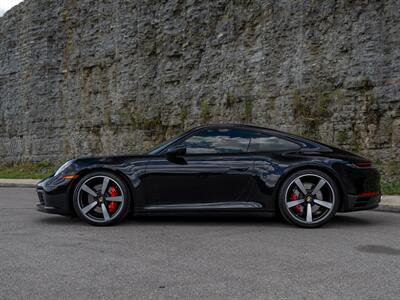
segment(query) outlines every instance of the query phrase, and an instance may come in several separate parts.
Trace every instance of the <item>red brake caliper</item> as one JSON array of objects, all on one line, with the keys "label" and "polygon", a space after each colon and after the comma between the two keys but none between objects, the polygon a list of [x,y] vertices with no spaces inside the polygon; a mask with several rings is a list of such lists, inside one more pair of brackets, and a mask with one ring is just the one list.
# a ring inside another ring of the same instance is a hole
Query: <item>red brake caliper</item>
[{"label": "red brake caliper", "polygon": [[[295,207],[293,208],[296,214],[300,214],[301,212],[301,205],[295,205],[297,206],[293,206]],[[298,200],[298,195],[296,193],[292,193],[290,197],[290,201],[293,201]]]},{"label": "red brake caliper", "polygon": [[[108,203],[108,210],[111,214],[115,212],[118,207],[118,202],[117,202],[112,201]],[[117,190],[115,186],[111,186],[108,191],[108,195],[109,193],[110,197],[114,197],[119,196],[118,190]]]}]

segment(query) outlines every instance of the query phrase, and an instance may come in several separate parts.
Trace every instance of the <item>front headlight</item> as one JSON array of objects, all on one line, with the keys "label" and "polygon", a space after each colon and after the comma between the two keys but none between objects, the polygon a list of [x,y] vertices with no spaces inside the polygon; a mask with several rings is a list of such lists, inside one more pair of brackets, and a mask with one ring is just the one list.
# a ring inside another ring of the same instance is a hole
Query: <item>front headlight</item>
[{"label": "front headlight", "polygon": [[54,175],[55,176],[59,175],[60,174],[65,170],[72,164],[72,160],[71,160],[69,161],[68,161],[61,166],[56,172]]}]

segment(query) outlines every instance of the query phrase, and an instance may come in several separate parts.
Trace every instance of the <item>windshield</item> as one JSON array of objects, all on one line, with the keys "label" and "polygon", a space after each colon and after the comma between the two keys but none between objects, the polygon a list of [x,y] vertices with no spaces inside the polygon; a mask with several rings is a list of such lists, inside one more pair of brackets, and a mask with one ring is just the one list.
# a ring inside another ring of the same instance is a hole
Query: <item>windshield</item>
[{"label": "windshield", "polygon": [[164,142],[156,147],[157,148],[153,148],[150,152],[147,153],[150,155],[155,155],[159,154],[166,148],[171,144],[173,143],[182,137],[187,134],[187,133],[188,132],[184,133]]}]

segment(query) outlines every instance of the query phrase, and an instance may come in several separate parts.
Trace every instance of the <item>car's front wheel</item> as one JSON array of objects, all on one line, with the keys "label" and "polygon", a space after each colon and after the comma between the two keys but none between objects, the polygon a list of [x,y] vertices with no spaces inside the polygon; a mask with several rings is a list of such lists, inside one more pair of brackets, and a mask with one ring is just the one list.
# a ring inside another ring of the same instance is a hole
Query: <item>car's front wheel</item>
[{"label": "car's front wheel", "polygon": [[338,208],[339,202],[339,195],[337,187],[334,181],[326,174],[318,170],[310,170],[299,171],[290,176],[285,181],[280,190],[279,197],[279,208],[280,212],[285,219],[291,223],[301,227],[313,228],[321,226],[327,223],[335,214]]},{"label": "car's front wheel", "polygon": [[130,202],[128,189],[125,183],[117,176],[110,172],[94,172],[85,176],[80,180],[75,189],[73,199],[73,206],[78,216],[83,220],[92,225],[103,226],[112,225],[121,221],[126,215],[129,209]]}]

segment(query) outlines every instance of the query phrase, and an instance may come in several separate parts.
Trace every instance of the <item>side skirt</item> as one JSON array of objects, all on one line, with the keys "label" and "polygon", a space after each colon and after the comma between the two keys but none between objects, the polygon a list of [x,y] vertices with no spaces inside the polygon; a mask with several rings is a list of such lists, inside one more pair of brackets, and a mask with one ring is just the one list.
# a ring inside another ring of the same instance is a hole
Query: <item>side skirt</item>
[{"label": "side skirt", "polygon": [[209,210],[232,210],[230,209],[237,210],[258,210],[263,209],[262,205],[257,202],[220,202],[216,203],[202,203],[182,204],[160,205],[154,205],[142,208],[145,211],[176,211]]}]

